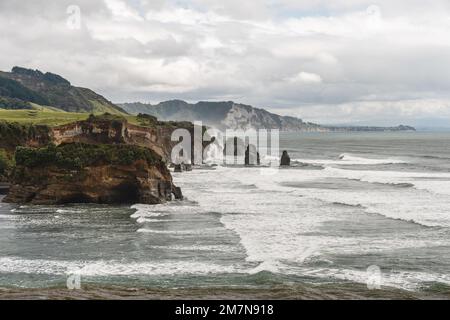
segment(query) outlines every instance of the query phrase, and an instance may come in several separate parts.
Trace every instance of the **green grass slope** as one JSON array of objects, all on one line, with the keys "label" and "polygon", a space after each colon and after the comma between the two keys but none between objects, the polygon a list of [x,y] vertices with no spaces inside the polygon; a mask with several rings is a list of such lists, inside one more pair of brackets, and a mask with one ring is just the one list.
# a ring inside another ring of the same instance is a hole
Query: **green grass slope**
[{"label": "green grass slope", "polygon": [[[12,98],[25,102],[48,106],[69,112],[82,113],[82,112],[95,113],[107,113],[126,115],[125,111],[100,95],[89,89],[72,86],[69,81],[58,75],[47,72],[45,74],[38,70],[32,70],[19,67],[14,67],[11,72],[0,72],[0,97],[11,99]],[[4,109],[19,109],[14,103],[8,102],[4,102],[4,106],[12,106]]]}]

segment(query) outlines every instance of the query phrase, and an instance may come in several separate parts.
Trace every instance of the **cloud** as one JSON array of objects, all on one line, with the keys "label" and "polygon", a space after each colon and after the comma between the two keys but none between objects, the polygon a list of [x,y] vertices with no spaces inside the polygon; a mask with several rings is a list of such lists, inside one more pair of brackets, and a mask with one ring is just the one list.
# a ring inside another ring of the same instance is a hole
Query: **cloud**
[{"label": "cloud", "polygon": [[404,124],[408,123],[412,125],[427,126],[432,126],[432,124],[423,123],[423,120],[434,121],[441,127],[449,127],[448,122],[441,120],[446,120],[450,118],[450,100],[428,99],[418,99],[416,100],[384,101],[362,101],[345,103],[333,105],[311,105],[303,106],[292,109],[278,110],[283,114],[294,114],[297,116],[305,116],[312,121],[319,121],[325,124],[332,124],[345,125],[349,124],[372,125],[375,123],[381,125],[392,125],[392,118],[402,120],[395,124]]},{"label": "cloud", "polygon": [[289,82],[290,81],[294,83],[316,84],[317,84],[322,82],[322,78],[318,75],[313,73],[303,72],[301,72],[299,73],[293,77],[289,78]]},{"label": "cloud", "polygon": [[[450,34],[450,2],[442,0],[432,0],[425,5],[419,0],[376,1],[356,0],[257,0],[253,1],[185,0],[98,0],[24,1],[2,0],[0,4],[0,48],[3,52],[0,69],[5,70],[18,65],[59,73],[78,85],[89,87],[118,102],[139,100],[155,102],[173,98],[193,100],[234,100],[320,122],[333,123],[345,121],[359,123],[365,119],[374,123],[398,123],[407,120],[430,123],[431,119],[441,119],[450,123],[447,110],[450,106],[450,46],[447,41]],[[68,5],[79,5],[81,12],[81,28],[76,30],[67,29]]]}]

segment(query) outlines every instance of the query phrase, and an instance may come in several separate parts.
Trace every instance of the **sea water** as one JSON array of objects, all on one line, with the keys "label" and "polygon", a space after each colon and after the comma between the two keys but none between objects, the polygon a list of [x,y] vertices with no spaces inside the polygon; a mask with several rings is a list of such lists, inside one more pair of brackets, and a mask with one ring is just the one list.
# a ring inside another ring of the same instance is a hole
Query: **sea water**
[{"label": "sea water", "polygon": [[65,297],[68,277],[79,277],[81,297],[84,289],[103,293],[114,292],[120,297],[132,288],[134,298],[153,292],[151,296],[190,297],[194,294],[203,297],[253,297],[278,298],[449,297],[450,288],[450,133],[282,133],[280,144],[282,150],[287,150],[292,160],[292,166],[274,171],[267,167],[220,166],[204,166],[193,171],[173,174],[175,183],[182,188],[186,200],[159,205],[108,206],[104,205],[26,206],[0,203],[0,288],[0,295],[7,297],[12,292],[26,298],[29,289],[39,296],[48,296],[48,288],[59,291],[58,297]]}]

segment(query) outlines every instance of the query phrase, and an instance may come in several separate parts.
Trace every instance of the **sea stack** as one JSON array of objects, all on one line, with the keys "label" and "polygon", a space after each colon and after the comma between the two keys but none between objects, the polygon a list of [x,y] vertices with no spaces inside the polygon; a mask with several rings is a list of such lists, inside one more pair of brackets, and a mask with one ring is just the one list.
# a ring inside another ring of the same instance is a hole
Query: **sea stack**
[{"label": "sea stack", "polygon": [[247,147],[245,154],[245,165],[260,165],[260,155],[255,146],[249,144]]},{"label": "sea stack", "polygon": [[281,166],[290,166],[290,162],[291,160],[289,156],[287,151],[285,150],[282,155],[280,163]]}]

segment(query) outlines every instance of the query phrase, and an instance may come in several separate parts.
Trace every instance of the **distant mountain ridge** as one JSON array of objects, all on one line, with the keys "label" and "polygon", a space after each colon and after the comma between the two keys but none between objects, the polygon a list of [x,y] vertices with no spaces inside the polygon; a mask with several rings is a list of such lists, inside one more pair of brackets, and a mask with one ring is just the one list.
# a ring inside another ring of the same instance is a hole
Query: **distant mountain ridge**
[{"label": "distant mountain ridge", "polygon": [[199,102],[195,104],[191,104],[181,100],[170,100],[155,105],[140,103],[141,102],[119,104],[124,110],[131,114],[148,114],[154,116],[163,121],[201,121],[206,125],[212,126],[222,129],[230,128],[231,129],[277,129],[281,131],[323,132],[375,131],[416,131],[413,127],[401,125],[396,127],[354,126],[325,126],[309,122],[305,122],[301,119],[288,116],[281,116],[262,109],[255,108],[251,106],[237,103],[231,101],[223,102]]},{"label": "distant mountain ridge", "polygon": [[27,105],[30,110],[32,107],[31,103],[55,108],[69,112],[88,112],[97,113],[108,112],[114,114],[126,114],[125,111],[102,96],[89,89],[72,86],[70,82],[64,78],[56,74],[48,72],[44,73],[38,70],[33,70],[20,67],[14,67],[11,72],[4,72],[0,71],[0,108],[9,109],[24,109]]}]

